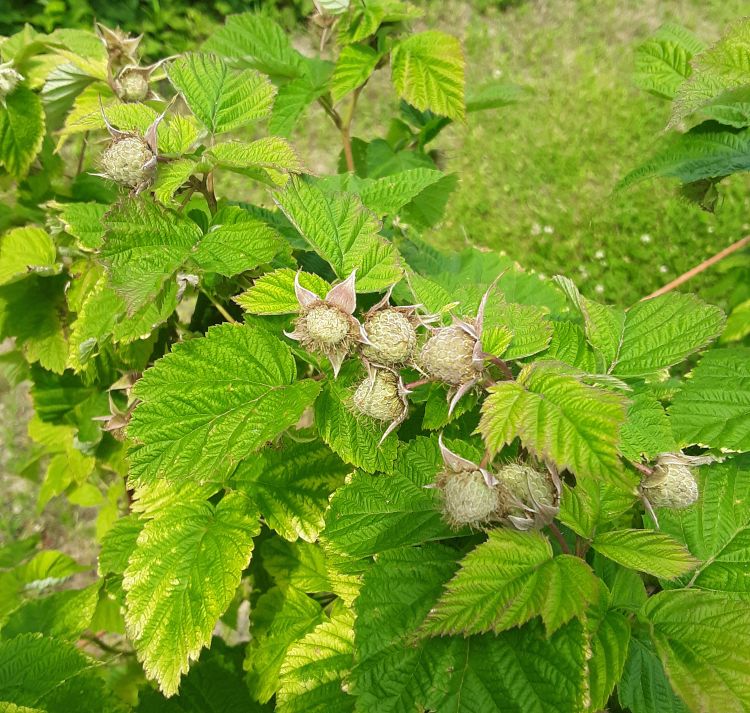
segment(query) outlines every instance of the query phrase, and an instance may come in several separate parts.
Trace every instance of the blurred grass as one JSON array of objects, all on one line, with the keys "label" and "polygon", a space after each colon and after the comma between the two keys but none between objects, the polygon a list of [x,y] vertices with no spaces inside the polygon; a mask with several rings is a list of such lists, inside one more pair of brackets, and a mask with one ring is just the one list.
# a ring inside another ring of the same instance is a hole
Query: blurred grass
[{"label": "blurred grass", "polygon": [[[617,195],[612,192],[618,180],[650,155],[666,123],[670,104],[642,92],[632,85],[633,49],[664,21],[686,25],[707,43],[717,40],[725,26],[748,11],[746,0],[565,0],[531,1],[501,11],[491,8],[481,14],[467,1],[430,2],[420,29],[437,28],[460,35],[466,52],[469,84],[477,86],[494,79],[519,83],[531,89],[530,96],[517,106],[472,115],[465,126],[452,126],[437,143],[444,153],[444,170],[460,174],[460,184],[450,202],[444,223],[427,236],[442,247],[459,249],[468,242],[504,251],[525,266],[549,275],[562,272],[573,278],[587,295],[627,306],[750,231],[750,183],[742,176],[722,183],[723,202],[713,216],[677,197],[675,183],[654,180]],[[383,133],[384,109],[396,106],[385,76],[380,76],[364,91],[354,132],[367,139]],[[314,109],[304,137],[295,139],[304,155],[317,170],[332,170],[332,162],[319,154],[320,142],[337,139],[319,124],[325,119]],[[692,281],[687,288],[707,293],[719,275],[712,273]]]}]

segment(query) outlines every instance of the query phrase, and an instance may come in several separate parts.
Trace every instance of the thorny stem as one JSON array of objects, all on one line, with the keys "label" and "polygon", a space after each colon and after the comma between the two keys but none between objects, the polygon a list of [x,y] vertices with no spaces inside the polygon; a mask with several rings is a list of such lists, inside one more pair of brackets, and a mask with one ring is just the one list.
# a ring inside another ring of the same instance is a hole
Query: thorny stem
[{"label": "thorny stem", "polygon": [[653,470],[646,466],[636,462],[630,461],[631,465],[636,469],[645,475],[649,476],[653,474]]},{"label": "thorny stem", "polygon": [[584,559],[587,552],[590,546],[590,542],[579,537],[577,537],[576,542],[575,553],[578,558]]},{"label": "thorny stem", "polygon": [[213,172],[208,172],[205,176],[202,186],[202,192],[205,197],[212,215],[217,211],[217,201],[214,189],[214,181]]},{"label": "thorny stem", "polygon": [[342,136],[343,148],[347,165],[348,172],[354,172],[355,168],[351,144],[351,128],[358,99],[365,85],[364,84],[354,90],[348,112],[345,120],[340,130]]},{"label": "thorny stem", "polygon": [[642,298],[641,301],[645,301],[662,295],[670,291],[686,282],[693,277],[707,269],[729,255],[741,249],[750,244],[750,235],[748,235],[729,246],[681,275],[654,292]]},{"label": "thorny stem", "polygon": [[566,554],[571,554],[570,549],[568,544],[555,522],[549,522],[549,528],[552,533],[558,542],[562,550]]},{"label": "thorny stem", "polygon": [[485,451],[484,455],[479,465],[480,468],[482,469],[486,468],[489,463],[490,463],[492,459],[492,455],[490,451]]},{"label": "thorny stem", "polygon": [[233,324],[237,324],[237,320],[234,319],[229,313],[213,296],[208,293],[205,289],[201,288],[201,291],[207,298],[222,316],[229,322]]},{"label": "thorny stem", "polygon": [[76,173],[77,175],[81,174],[83,167],[88,140],[89,133],[90,132],[86,131],[83,136],[81,147],[78,158]]}]

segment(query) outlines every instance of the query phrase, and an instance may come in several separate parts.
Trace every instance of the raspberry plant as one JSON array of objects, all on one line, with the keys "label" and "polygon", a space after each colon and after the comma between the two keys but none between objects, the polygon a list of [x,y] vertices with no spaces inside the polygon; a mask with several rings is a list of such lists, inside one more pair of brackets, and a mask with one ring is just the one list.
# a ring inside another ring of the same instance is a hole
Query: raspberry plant
[{"label": "raspberry plant", "polygon": [[[4,41],[0,155],[13,201],[2,215],[7,228],[0,242],[0,335],[14,339],[15,350],[2,355],[7,378],[31,380],[35,414],[28,428],[35,447],[23,472],[40,478],[39,510],[56,497],[97,510],[98,572],[29,537],[0,549],[0,706],[7,711],[438,711],[745,711],[750,709],[750,611],[747,607],[750,512],[750,350],[715,346],[725,324],[721,309],[675,291],[624,310],[590,301],[564,276],[545,281],[499,255],[471,248],[450,255],[434,249],[420,234],[438,218],[455,179],[440,172],[426,143],[472,108],[492,108],[507,101],[507,89],[483,88],[481,99],[465,100],[463,60],[457,40],[433,31],[410,34],[404,23],[418,11],[396,0],[349,4],[320,1],[315,20],[323,55],[305,57],[271,21],[254,14],[232,16],[202,50],[141,68],[137,39],[100,25],[95,32],[22,33]],[[341,132],[341,175],[311,176],[286,137],[308,106],[316,102]],[[371,72],[387,67],[402,103],[386,140],[352,137],[354,108]],[[228,200],[217,187],[233,172],[265,204]]]}]

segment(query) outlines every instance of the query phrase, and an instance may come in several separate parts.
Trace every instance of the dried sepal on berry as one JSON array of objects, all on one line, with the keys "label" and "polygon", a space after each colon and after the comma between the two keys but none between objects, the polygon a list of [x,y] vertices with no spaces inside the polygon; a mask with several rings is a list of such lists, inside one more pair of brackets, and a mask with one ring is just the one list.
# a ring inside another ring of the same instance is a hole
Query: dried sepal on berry
[{"label": "dried sepal on berry", "polygon": [[454,316],[452,326],[436,328],[421,350],[417,362],[418,368],[429,377],[449,384],[450,388],[448,394],[450,414],[462,396],[472,389],[481,380],[484,370],[484,361],[487,355],[483,351],[481,342],[485,308],[490,293],[495,283],[483,294],[476,317],[472,319],[459,319]]},{"label": "dried sepal on berry", "polygon": [[526,464],[513,462],[503,465],[497,472],[497,478],[516,498],[524,504],[525,508],[514,508],[508,516],[519,529],[529,529],[533,527],[542,527],[550,523],[559,512],[559,498],[561,487],[559,478],[548,470],[543,471]]},{"label": "dried sepal on berry", "polygon": [[658,457],[650,474],[644,477],[641,483],[641,491],[650,506],[658,508],[682,509],[688,507],[697,501],[699,494],[698,485],[692,467],[713,461],[711,457],[693,457],[679,454],[663,454]]},{"label": "dried sepal on berry", "polygon": [[444,444],[441,435],[439,439],[439,446],[445,467],[437,476],[433,487],[437,487],[441,494],[444,518],[451,527],[457,529],[467,526],[480,530],[494,522],[506,521],[511,508],[515,506],[524,507],[487,469],[450,451]]},{"label": "dried sepal on berry", "polygon": [[0,63],[0,103],[4,108],[6,105],[6,98],[14,91],[17,86],[24,78],[19,72],[15,70],[13,61],[9,61],[4,63]]},{"label": "dried sepal on berry", "polygon": [[138,49],[143,36],[132,37],[118,28],[112,29],[96,21],[94,25],[95,32],[104,46],[108,57],[108,69],[110,76],[114,76],[123,68],[129,65],[138,65]]},{"label": "dried sepal on berry", "polygon": [[368,374],[357,386],[352,396],[352,406],[355,412],[361,414],[378,421],[389,423],[381,439],[381,443],[399,424],[403,422],[408,414],[408,403],[407,396],[410,392],[406,389],[400,376],[389,369],[372,369]]},{"label": "dried sepal on berry", "polygon": [[295,322],[293,332],[285,332],[286,336],[299,342],[308,351],[321,353],[328,358],[334,371],[334,376],[338,376],[343,361],[357,343],[367,343],[367,338],[360,323],[353,315],[356,305],[355,279],[356,271],[354,269],[347,279],[332,288],[324,298],[301,286],[298,272],[295,277],[295,292],[300,308],[300,313]]},{"label": "dried sepal on berry", "polygon": [[102,108],[102,116],[112,139],[107,148],[102,152],[99,162],[101,173],[95,174],[107,178],[132,189],[137,194],[150,185],[154,178],[158,161],[157,140],[157,129],[165,114],[159,115],[147,130],[143,137],[134,132],[125,132],[114,128],[107,119]]},{"label": "dried sepal on berry", "polygon": [[[110,415],[96,417],[92,420],[103,422],[102,430],[110,433],[116,440],[122,442],[127,438],[127,427],[130,421],[133,411],[140,401],[132,396],[133,387],[140,377],[139,373],[131,372],[126,374],[108,388],[108,395]],[[127,399],[124,407],[117,404],[111,395],[116,391],[122,391]]]},{"label": "dried sepal on berry", "polygon": [[424,317],[416,313],[420,305],[394,306],[389,303],[393,287],[390,287],[382,299],[364,314],[363,326],[369,342],[362,347],[361,352],[364,360],[377,366],[396,367],[409,365],[414,362],[418,339],[417,328],[426,325],[436,318],[430,316]]}]

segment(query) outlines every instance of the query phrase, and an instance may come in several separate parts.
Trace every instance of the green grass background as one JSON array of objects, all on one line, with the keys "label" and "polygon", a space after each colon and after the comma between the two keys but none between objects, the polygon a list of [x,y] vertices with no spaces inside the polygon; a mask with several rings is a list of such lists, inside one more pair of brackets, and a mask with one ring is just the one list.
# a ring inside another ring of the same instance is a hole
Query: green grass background
[{"label": "green grass background", "polygon": [[[470,243],[504,251],[525,266],[547,275],[565,273],[577,282],[584,293],[602,300],[627,305],[646,295],[750,231],[750,194],[746,178],[738,175],[722,184],[723,201],[713,216],[677,197],[673,181],[650,181],[623,193],[612,194],[618,180],[647,157],[658,142],[669,115],[669,103],[637,90],[632,81],[634,48],[665,21],[677,22],[689,28],[707,43],[716,41],[728,24],[750,10],[745,0],[533,0],[501,10],[498,3],[486,2],[484,13],[477,10],[478,3],[450,0],[425,4],[426,13],[415,29],[438,28],[461,36],[465,50],[469,85],[480,85],[494,79],[519,83],[529,88],[529,96],[516,106],[471,115],[464,126],[451,126],[437,142],[444,155],[443,169],[460,175],[460,183],[449,204],[445,221],[425,237],[445,248],[458,249]],[[368,86],[361,99],[353,133],[368,139],[384,133],[383,116],[396,106],[385,70]],[[338,140],[317,108],[311,112],[302,136],[295,139],[302,153],[316,171],[333,171],[334,161],[324,150]],[[690,282],[688,287],[722,303],[723,296],[710,288],[719,278],[716,270]]]}]

